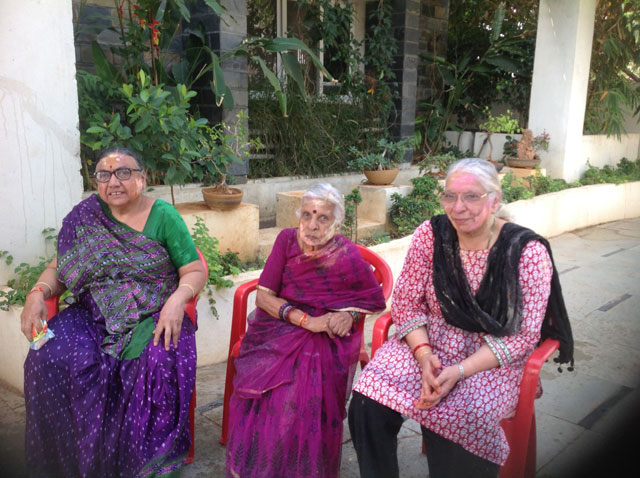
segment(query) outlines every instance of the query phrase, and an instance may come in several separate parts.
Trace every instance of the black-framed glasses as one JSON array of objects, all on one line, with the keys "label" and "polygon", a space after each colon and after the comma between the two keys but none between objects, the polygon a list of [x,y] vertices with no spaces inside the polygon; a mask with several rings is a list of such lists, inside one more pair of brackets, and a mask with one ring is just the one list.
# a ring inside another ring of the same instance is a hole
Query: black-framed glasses
[{"label": "black-framed glasses", "polygon": [[490,193],[481,194],[469,192],[463,193],[459,195],[455,193],[445,191],[445,192],[440,195],[440,200],[443,205],[452,205],[456,203],[459,197],[464,204],[471,205],[477,204]]},{"label": "black-framed glasses", "polygon": [[122,167],[114,170],[114,171],[103,170],[95,171],[94,176],[95,180],[100,183],[106,183],[110,181],[112,175],[115,175],[118,180],[124,181],[130,179],[133,171],[141,172],[141,169]]}]

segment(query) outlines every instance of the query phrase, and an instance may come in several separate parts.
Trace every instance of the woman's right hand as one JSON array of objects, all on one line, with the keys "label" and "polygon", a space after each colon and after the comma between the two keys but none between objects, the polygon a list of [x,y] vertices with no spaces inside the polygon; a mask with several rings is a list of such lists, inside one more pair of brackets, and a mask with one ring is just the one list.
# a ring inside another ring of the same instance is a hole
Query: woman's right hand
[{"label": "woman's right hand", "polygon": [[30,343],[33,339],[32,331],[34,327],[37,335],[43,328],[42,321],[47,319],[48,313],[43,293],[39,291],[34,291],[27,295],[21,316],[21,330]]}]

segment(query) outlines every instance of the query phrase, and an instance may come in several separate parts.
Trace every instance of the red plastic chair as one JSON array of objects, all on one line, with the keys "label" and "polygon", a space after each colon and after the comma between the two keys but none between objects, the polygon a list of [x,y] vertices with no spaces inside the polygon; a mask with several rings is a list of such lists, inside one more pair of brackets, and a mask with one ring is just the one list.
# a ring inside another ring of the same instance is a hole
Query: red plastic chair
[{"label": "red plastic chair", "polygon": [[[235,375],[234,359],[237,357],[241,342],[246,330],[246,321],[249,295],[257,288],[258,278],[239,286],[234,295],[232,323],[224,393],[222,430],[220,443],[225,445],[227,441],[229,422],[229,402],[233,392],[233,379]],[[377,253],[361,245],[357,245],[362,256],[373,268],[373,273],[376,279],[381,286],[385,301],[391,296],[393,285],[393,275],[390,267]],[[369,357],[364,347],[364,334],[362,334],[360,351],[358,360],[363,368],[368,362]],[[364,320],[359,320],[357,326],[363,332]]]},{"label": "red plastic chair", "polygon": [[[536,455],[536,428],[534,403],[540,371],[543,364],[559,347],[559,342],[554,339],[547,338],[532,354],[526,363],[520,389],[518,402],[515,412],[512,416],[501,421],[501,425],[506,435],[510,448],[510,452],[507,460],[500,470],[499,478],[531,478],[535,477]],[[378,318],[374,325],[371,352],[372,357],[388,337],[389,331],[392,324],[391,313],[387,312]]]},{"label": "red plastic chair", "polygon": [[[194,461],[195,439],[195,423],[194,419],[196,402],[196,387],[194,382],[194,387],[189,412],[190,434],[191,432],[192,441],[186,462],[187,465]],[[196,305],[199,296],[196,296],[188,302],[185,308],[185,312],[193,322],[194,328],[197,328]],[[53,296],[46,300],[45,302],[48,312],[48,320],[59,312],[59,296]],[[200,250],[196,248],[199,257],[205,270],[205,276],[208,277],[208,266],[206,261]]]}]

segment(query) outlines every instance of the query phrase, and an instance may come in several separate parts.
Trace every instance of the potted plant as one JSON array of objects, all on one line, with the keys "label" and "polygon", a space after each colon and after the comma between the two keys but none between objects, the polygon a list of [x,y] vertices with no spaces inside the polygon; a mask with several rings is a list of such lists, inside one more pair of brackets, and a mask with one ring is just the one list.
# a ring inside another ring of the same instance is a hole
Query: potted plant
[{"label": "potted plant", "polygon": [[348,150],[356,157],[348,162],[348,166],[353,169],[362,171],[370,184],[381,185],[386,185],[391,184],[396,177],[398,173],[397,165],[401,160],[405,150],[409,142],[409,138],[395,142],[389,141],[385,138],[381,138],[367,151],[363,151],[353,147]]},{"label": "potted plant", "polygon": [[418,163],[420,174],[425,172],[429,175],[440,179],[444,178],[449,167],[452,163],[459,159],[453,152],[450,151],[438,154],[427,155]]},{"label": "potted plant", "polygon": [[213,127],[207,126],[205,128],[207,138],[201,140],[200,157],[198,161],[208,173],[208,179],[214,182],[213,186],[203,187],[202,192],[204,200],[210,208],[219,209],[230,209],[240,204],[243,194],[242,189],[229,187],[226,180],[229,166],[235,161],[239,161],[244,157],[248,157],[251,147],[255,150],[261,149],[262,145],[258,139],[248,139],[247,125],[247,115],[242,111],[237,114],[236,121],[232,124],[221,123]]},{"label": "potted plant", "polygon": [[524,129],[521,140],[516,140],[512,137],[508,136],[503,149],[505,161],[509,167],[530,168],[535,168],[540,164],[541,160],[538,153],[541,151],[548,151],[550,139],[550,135],[545,131],[541,134],[535,137],[530,129]]},{"label": "potted plant", "polygon": [[492,135],[502,133],[510,135],[520,132],[519,124],[517,119],[512,117],[511,111],[507,109],[506,113],[495,116],[492,115],[488,107],[485,107],[484,111],[487,116],[487,120],[479,125],[479,128],[487,134],[487,135],[478,153],[478,157],[487,142],[489,145],[490,151],[487,159],[494,164],[497,164],[492,158],[493,150]]}]

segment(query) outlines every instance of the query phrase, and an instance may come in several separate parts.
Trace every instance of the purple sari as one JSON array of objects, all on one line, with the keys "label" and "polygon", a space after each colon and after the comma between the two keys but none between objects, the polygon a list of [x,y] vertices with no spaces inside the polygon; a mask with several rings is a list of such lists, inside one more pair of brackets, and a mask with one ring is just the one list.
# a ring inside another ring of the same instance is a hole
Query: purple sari
[{"label": "purple sari", "polygon": [[[338,477],[341,454],[341,442],[346,403],[359,351],[361,332],[354,329],[348,337],[331,339],[324,333],[314,333],[272,317],[259,308],[248,317],[248,328],[235,363],[234,393],[230,403],[230,433],[227,449],[227,477],[326,477]],[[285,229],[279,235],[259,281],[259,287],[266,289],[312,316],[318,316],[330,311],[343,310],[370,313],[384,309],[385,303],[382,292],[367,262],[363,260],[356,246],[339,234],[316,255],[303,254],[297,242],[297,229]]]},{"label": "purple sari", "polygon": [[27,463],[36,477],[140,477],[166,475],[177,471],[183,462],[191,443],[188,420],[188,411],[195,380],[195,332],[191,320],[185,316],[177,349],[153,345],[150,338],[162,306],[177,285],[178,275],[166,249],[159,243],[107,217],[95,195],[75,207],[65,219],[58,240],[58,277],[76,297],[78,301],[50,319],[49,326],[56,336],[39,351],[30,350],[25,364],[26,444]]}]

